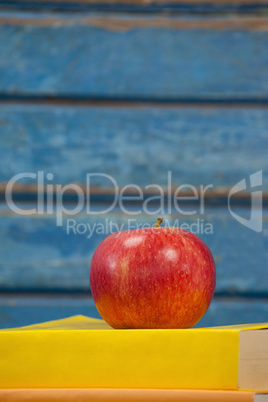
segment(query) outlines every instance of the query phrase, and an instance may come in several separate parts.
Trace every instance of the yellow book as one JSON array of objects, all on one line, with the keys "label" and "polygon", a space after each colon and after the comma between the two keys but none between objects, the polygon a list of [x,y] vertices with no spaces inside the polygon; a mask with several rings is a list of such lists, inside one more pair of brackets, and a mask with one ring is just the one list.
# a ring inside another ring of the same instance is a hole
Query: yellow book
[{"label": "yellow book", "polygon": [[77,316],[26,327],[0,330],[0,388],[139,388],[162,389],[223,389],[228,390],[245,389],[268,390],[268,324],[255,324],[242,326],[220,327],[197,329],[171,329],[119,330],[111,329],[104,321],[81,316]]}]

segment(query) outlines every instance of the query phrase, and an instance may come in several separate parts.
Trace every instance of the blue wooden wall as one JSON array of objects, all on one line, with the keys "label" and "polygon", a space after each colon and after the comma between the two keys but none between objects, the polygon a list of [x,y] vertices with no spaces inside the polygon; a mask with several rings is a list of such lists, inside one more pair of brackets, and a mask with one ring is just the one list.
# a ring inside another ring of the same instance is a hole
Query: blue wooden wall
[{"label": "blue wooden wall", "polygon": [[[78,314],[98,316],[89,290],[89,269],[91,256],[105,234],[67,234],[68,216],[64,216],[62,226],[56,226],[55,210],[49,215],[22,216],[11,211],[5,201],[5,185],[17,173],[43,171],[54,175],[53,184],[77,183],[85,190],[87,172],[111,174],[121,187],[132,182],[142,187],[154,183],[166,187],[168,170],[172,173],[172,183],[175,187],[186,183],[197,187],[212,184],[213,188],[207,195],[204,214],[200,214],[197,202],[184,201],[184,208],[198,210],[192,217],[172,212],[163,216],[171,221],[192,224],[197,221],[212,224],[213,234],[200,233],[201,237],[211,249],[217,265],[217,287],[212,305],[198,326],[268,321],[268,227],[267,223],[268,187],[268,19],[267,15],[268,1],[261,0],[257,2],[245,0],[146,2],[135,0],[127,1],[46,1],[19,0],[0,2],[0,309],[0,327],[23,325]],[[227,207],[229,189],[245,177],[248,191],[234,197],[232,207],[237,215],[248,219],[251,211],[249,175],[262,170],[263,211],[261,231],[255,232],[234,219]],[[136,219],[141,223],[153,223],[155,216],[134,215],[140,205],[134,202],[131,206],[132,214],[128,217],[117,208],[105,215],[88,216],[83,209],[75,218],[77,223],[94,225],[108,221],[126,225],[129,219]],[[15,200],[22,209],[35,208],[38,189],[34,180],[27,179],[15,187]],[[94,189],[91,199],[96,210],[110,202],[111,194],[108,183],[96,176],[92,182]],[[73,208],[76,198],[71,194],[65,194],[65,208]]]}]

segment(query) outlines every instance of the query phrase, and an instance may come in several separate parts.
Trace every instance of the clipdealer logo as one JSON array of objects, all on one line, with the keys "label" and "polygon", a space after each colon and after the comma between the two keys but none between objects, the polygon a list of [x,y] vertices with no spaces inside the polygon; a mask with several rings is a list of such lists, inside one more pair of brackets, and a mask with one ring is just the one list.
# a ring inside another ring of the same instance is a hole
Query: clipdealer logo
[{"label": "clipdealer logo", "polygon": [[[126,215],[139,215],[143,214],[151,216],[162,214],[170,214],[175,211],[177,213],[184,216],[192,216],[198,214],[203,215],[205,211],[205,194],[207,190],[213,188],[212,184],[205,186],[201,185],[197,188],[189,184],[184,184],[174,189],[172,185],[172,175],[170,170],[167,175],[167,182],[165,187],[155,184],[148,184],[144,189],[152,191],[152,196],[145,196],[143,189],[135,184],[130,184],[120,187],[114,178],[108,174],[98,173],[88,173],[86,176],[86,194],[78,184],[71,183],[66,185],[48,183],[55,179],[52,173],[45,174],[44,172],[40,171],[36,173],[21,173],[13,176],[7,184],[5,194],[7,204],[12,211],[18,214],[25,215],[41,215],[45,214],[50,215],[56,214],[56,222],[57,226],[63,226],[63,215],[74,216],[85,210],[88,216],[98,216],[107,214],[113,211],[117,205],[121,212]],[[16,205],[13,199],[14,186],[21,180],[34,179],[37,186],[37,207],[30,209],[23,209]],[[109,181],[109,186],[112,191],[113,200],[109,206],[102,209],[95,210],[91,206],[90,198],[92,186],[92,179],[105,179]],[[71,208],[64,205],[64,196],[71,191],[76,195],[77,201]],[[190,200],[195,200],[195,205],[192,210],[182,208],[181,200]],[[139,207],[129,210],[129,201],[138,202]],[[185,197],[183,193],[186,189],[191,195]],[[151,207],[152,202],[155,207]]]},{"label": "clipdealer logo", "polygon": [[[262,230],[262,216],[263,198],[263,194],[261,189],[262,183],[262,170],[261,170],[254,173],[249,176],[249,181],[250,185],[248,189],[245,178],[237,183],[230,189],[228,197],[228,206],[230,214],[240,223],[244,226],[256,232],[260,233]],[[232,196],[237,193],[246,190],[250,190],[251,198],[251,202],[250,217],[251,218],[247,219],[239,215],[231,209],[230,203]]]},{"label": "clipdealer logo", "polygon": [[[178,214],[187,218],[199,215],[201,216],[205,214],[205,199],[206,191],[215,187],[212,184],[196,187],[190,184],[184,184],[174,189],[172,185],[172,174],[170,170],[167,174],[167,181],[164,187],[157,184],[150,184],[144,187],[144,190],[150,190],[152,195],[150,196],[144,194],[143,188],[135,184],[128,184],[121,188],[112,176],[102,173],[88,173],[86,176],[86,194],[79,184],[72,183],[65,185],[55,184],[51,183],[54,178],[52,173],[45,174],[42,170],[36,173],[28,172],[18,174],[12,177],[7,184],[5,195],[8,207],[15,213],[21,215],[56,215],[56,226],[63,226],[63,216],[69,216],[73,217],[77,215],[83,210],[90,216],[98,216],[107,214],[113,211],[117,205],[122,213],[130,216],[144,214],[149,216]],[[228,195],[228,208],[231,215],[234,219],[242,225],[256,232],[262,232],[262,170],[249,175],[249,180],[250,186],[247,186],[245,177],[231,188]],[[23,209],[14,203],[13,194],[15,185],[21,180],[25,181],[25,179],[33,179],[37,187],[37,208]],[[91,208],[90,201],[92,182],[95,178],[100,179],[105,179],[109,181],[109,187],[113,189],[113,199],[110,206],[101,209],[95,210]],[[245,190],[250,191],[251,197],[250,219],[247,219],[240,215],[232,208],[231,203],[232,199],[237,193]],[[76,195],[77,201],[67,208],[64,204],[64,198],[66,193],[71,191]],[[192,205],[192,209],[183,207],[182,200],[194,201]],[[138,202],[139,207],[129,210],[128,205],[129,201]],[[69,222],[74,226],[73,219]],[[187,190],[188,196],[184,197]],[[152,202],[154,206],[152,209]]]}]

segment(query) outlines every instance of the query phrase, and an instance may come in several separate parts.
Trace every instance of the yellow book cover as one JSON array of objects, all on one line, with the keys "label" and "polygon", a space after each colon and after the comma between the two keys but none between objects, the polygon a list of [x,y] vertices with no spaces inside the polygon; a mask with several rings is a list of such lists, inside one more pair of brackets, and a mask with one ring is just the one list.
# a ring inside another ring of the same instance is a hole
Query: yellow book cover
[{"label": "yellow book cover", "polygon": [[220,327],[196,329],[173,329],[117,330],[110,328],[104,321],[83,316],[77,316],[26,327],[0,330],[0,388],[128,388],[171,389],[253,389],[268,390],[268,324],[255,324],[242,326]]}]

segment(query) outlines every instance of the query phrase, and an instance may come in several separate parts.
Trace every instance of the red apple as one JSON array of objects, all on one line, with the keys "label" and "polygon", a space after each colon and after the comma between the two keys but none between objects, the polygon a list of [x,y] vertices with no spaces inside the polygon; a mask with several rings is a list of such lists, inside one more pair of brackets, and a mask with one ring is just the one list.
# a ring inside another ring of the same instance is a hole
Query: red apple
[{"label": "red apple", "polygon": [[[103,319],[114,328],[189,328],[196,324],[207,311],[213,296],[216,280],[215,264],[210,250],[199,237],[192,233],[178,228],[155,227],[149,228],[117,232],[110,235],[100,244],[93,255],[90,272],[90,281],[92,294],[98,310]],[[157,219],[161,223],[162,219]]]}]

